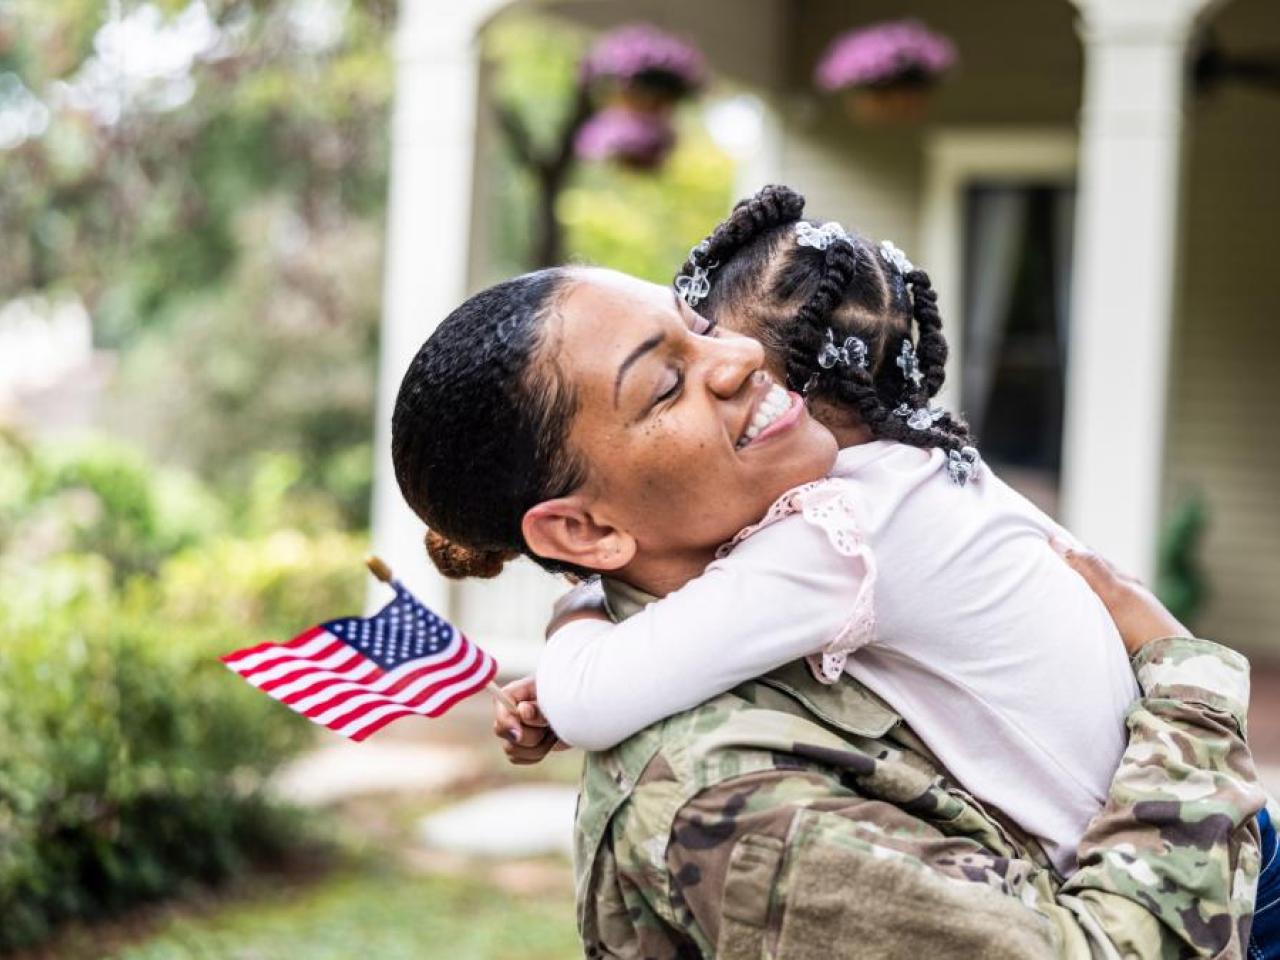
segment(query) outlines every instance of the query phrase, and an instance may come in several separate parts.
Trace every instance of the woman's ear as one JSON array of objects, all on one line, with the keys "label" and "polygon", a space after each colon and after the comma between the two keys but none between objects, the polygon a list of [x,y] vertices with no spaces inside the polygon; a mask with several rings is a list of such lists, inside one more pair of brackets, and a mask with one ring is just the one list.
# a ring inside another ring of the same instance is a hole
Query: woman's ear
[{"label": "woman's ear", "polygon": [[532,552],[542,557],[562,561],[592,571],[610,571],[619,569],[630,563],[636,553],[636,543],[632,536],[595,518],[580,497],[570,496],[542,502],[527,510],[522,521],[522,533]]}]

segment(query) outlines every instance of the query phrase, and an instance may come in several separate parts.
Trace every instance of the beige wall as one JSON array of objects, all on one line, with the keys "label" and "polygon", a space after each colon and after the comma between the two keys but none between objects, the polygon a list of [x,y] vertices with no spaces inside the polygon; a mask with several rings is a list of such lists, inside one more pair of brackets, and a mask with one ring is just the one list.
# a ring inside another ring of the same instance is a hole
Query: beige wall
[{"label": "beige wall", "polygon": [[[1213,593],[1201,628],[1206,634],[1280,659],[1280,405],[1276,402],[1280,371],[1280,95],[1233,84],[1190,105],[1184,236],[1178,336],[1174,344],[1167,454],[1166,504],[1196,490],[1202,491],[1209,506],[1209,527],[1203,553]],[[1212,24],[1225,50],[1239,52],[1280,50],[1280,7],[1272,0],[1234,0]]]}]

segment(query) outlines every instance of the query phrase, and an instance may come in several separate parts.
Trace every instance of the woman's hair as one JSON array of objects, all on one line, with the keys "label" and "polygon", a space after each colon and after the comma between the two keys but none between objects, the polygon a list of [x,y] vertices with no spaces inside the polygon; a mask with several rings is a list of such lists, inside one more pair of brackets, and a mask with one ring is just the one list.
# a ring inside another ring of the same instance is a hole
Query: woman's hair
[{"label": "woman's hair", "polygon": [[[734,327],[760,340],[779,366],[785,368],[789,385],[815,399],[854,411],[875,436],[922,447],[938,447],[959,452],[971,443],[967,426],[961,420],[928,405],[944,382],[947,349],[934,290],[926,273],[916,268],[903,273],[878,246],[862,237],[839,230],[826,238],[825,248],[798,243],[797,225],[805,222],[818,234],[822,226],[803,219],[804,197],[789,188],[774,185],[737,204],[731,214],[691,254],[676,278],[710,276],[709,290],[695,308],[713,321],[734,315]],[[865,366],[846,354],[837,362],[832,361],[849,337],[857,337],[866,348]],[[918,368],[918,383],[907,375],[909,366],[899,365],[905,343]],[[826,367],[819,362],[828,343]]]},{"label": "woman's hair", "polygon": [[468,299],[448,316],[418,351],[402,381],[392,418],[392,457],[398,486],[409,505],[428,524],[427,547],[431,559],[444,575],[457,578],[496,576],[506,561],[524,553],[554,573],[573,569],[531,553],[522,535],[522,517],[532,505],[573,491],[585,479],[585,465],[568,450],[567,435],[578,402],[545,346],[551,331],[547,323],[572,285],[572,270],[558,268],[535,272],[495,285]]}]

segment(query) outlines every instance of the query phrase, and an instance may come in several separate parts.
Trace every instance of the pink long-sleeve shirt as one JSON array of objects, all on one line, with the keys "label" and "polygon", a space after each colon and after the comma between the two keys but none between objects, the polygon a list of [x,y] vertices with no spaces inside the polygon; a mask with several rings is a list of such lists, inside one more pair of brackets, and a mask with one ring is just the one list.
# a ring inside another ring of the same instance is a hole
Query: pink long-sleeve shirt
[{"label": "pink long-sleeve shirt", "polygon": [[827,683],[846,671],[889,702],[969,792],[1000,810],[1038,839],[1061,872],[1071,872],[1080,835],[1103,803],[1126,741],[1123,718],[1138,692],[1121,640],[1107,611],[1086,584],[1053,553],[1048,537],[1069,535],[986,468],[963,488],[949,480],[944,452],[879,440],[842,450],[830,478],[784,494],[762,522],[741,532],[701,576],[619,624],[578,619],[551,637],[537,672],[538,701],[559,736],[586,749],[607,749],[644,727],[804,655]]}]

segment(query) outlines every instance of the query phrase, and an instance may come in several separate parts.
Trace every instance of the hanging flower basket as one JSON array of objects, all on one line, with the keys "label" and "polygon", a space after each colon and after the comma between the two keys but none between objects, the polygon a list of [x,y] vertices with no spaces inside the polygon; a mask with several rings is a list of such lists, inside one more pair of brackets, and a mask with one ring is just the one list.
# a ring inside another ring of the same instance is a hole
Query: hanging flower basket
[{"label": "hanging flower basket", "polygon": [[938,82],[957,62],[957,54],[953,43],[946,37],[932,32],[918,21],[904,20],[877,24],[841,35],[830,45],[815,70],[815,83],[821,90],[841,94],[850,115],[859,122],[870,125],[902,125],[920,122],[926,117]]},{"label": "hanging flower basket", "polygon": [[905,126],[917,124],[927,118],[936,86],[929,84],[901,82],[884,86],[852,88],[843,94],[843,101],[847,114],[857,122],[871,126]]},{"label": "hanging flower basket", "polygon": [[643,24],[623,27],[606,34],[595,44],[582,63],[583,81],[599,91],[607,104],[624,107],[633,113],[669,113],[677,102],[698,92],[706,83],[706,64],[702,53],[694,46],[653,26]]},{"label": "hanging flower basket", "polygon": [[623,105],[614,105],[601,110],[588,119],[579,131],[574,142],[575,152],[580,159],[591,161],[613,160],[634,170],[654,170],[662,164],[674,146],[676,138],[674,129],[667,114],[632,110]]}]

